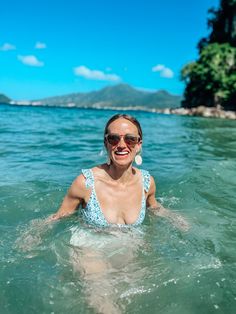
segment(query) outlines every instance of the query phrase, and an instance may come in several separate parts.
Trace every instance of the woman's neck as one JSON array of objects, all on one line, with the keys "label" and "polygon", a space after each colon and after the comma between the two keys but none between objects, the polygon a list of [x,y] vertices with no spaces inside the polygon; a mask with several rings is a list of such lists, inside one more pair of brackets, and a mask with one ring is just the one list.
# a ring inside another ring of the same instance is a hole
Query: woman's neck
[{"label": "woman's neck", "polygon": [[107,165],[107,170],[108,174],[112,177],[112,179],[117,181],[121,183],[127,183],[131,178],[132,175],[133,177],[133,171],[132,164],[128,165],[130,166],[122,167],[116,167],[116,166],[112,164],[108,166]]}]

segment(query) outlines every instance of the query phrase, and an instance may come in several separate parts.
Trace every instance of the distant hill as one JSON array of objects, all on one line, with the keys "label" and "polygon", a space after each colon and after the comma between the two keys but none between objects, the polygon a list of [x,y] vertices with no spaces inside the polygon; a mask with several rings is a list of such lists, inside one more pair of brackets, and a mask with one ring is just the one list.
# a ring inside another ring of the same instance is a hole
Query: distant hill
[{"label": "distant hill", "polygon": [[11,99],[4,95],[5,94],[0,94],[0,103],[10,103]]},{"label": "distant hill", "polygon": [[76,93],[60,96],[53,97],[37,100],[32,101],[33,104],[51,106],[78,107],[105,108],[125,108],[130,107],[148,109],[153,109],[176,108],[180,107],[181,100],[181,96],[174,96],[163,90],[155,92],[150,92],[138,90],[126,84],[118,84],[118,85],[106,87],[100,90],[86,93]]}]

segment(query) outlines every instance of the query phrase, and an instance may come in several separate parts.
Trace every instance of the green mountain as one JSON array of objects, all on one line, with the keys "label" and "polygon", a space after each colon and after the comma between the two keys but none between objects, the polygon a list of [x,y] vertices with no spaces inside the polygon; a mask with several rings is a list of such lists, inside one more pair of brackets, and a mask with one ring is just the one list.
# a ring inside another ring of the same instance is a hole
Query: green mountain
[{"label": "green mountain", "polygon": [[181,97],[172,95],[167,92],[163,90],[155,92],[150,92],[138,90],[126,84],[118,84],[118,85],[106,87],[100,90],[86,93],[75,93],[67,95],[47,98],[35,101],[32,103],[37,103],[42,105],[53,106],[67,106],[99,108],[132,107],[142,107],[142,109],[153,109],[176,108],[180,107]]},{"label": "green mountain", "polygon": [[12,100],[11,99],[4,95],[5,94],[0,94],[0,103],[8,103]]}]

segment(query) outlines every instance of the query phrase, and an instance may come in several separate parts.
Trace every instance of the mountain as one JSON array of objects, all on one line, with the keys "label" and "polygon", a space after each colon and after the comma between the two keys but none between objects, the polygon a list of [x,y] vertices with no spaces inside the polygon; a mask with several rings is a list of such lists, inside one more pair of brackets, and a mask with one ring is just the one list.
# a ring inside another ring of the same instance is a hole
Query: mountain
[{"label": "mountain", "polygon": [[11,99],[4,95],[5,94],[0,94],[0,103],[10,103]]},{"label": "mountain", "polygon": [[31,104],[39,105],[73,107],[80,107],[103,108],[113,108],[117,107],[122,108],[132,107],[133,108],[142,107],[142,109],[153,109],[176,108],[180,107],[181,97],[172,95],[167,92],[163,90],[155,92],[150,92],[138,90],[126,84],[118,84],[118,85],[106,87],[100,90],[86,93],[75,93],[66,95],[47,98],[39,100],[34,100]]}]

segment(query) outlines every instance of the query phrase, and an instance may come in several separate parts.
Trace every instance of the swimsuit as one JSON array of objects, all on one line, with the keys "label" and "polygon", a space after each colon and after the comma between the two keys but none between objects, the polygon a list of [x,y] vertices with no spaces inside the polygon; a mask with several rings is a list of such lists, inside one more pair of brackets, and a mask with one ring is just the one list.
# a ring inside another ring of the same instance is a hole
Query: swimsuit
[{"label": "swimsuit", "polygon": [[[97,226],[102,227],[108,227],[113,225],[118,226],[128,226],[124,224],[114,224],[108,223],[103,213],[99,203],[97,197],[95,189],[95,183],[92,169],[82,169],[82,172],[86,180],[85,185],[86,183],[86,188],[91,188],[91,193],[90,198],[86,206],[82,211],[83,218],[86,223]],[[145,218],[146,206],[145,192],[148,192],[150,185],[150,175],[148,171],[144,170],[139,170],[141,171],[143,187],[142,192],[142,196],[141,209],[138,218],[135,223],[128,225],[131,226],[136,226],[141,224]]]}]

